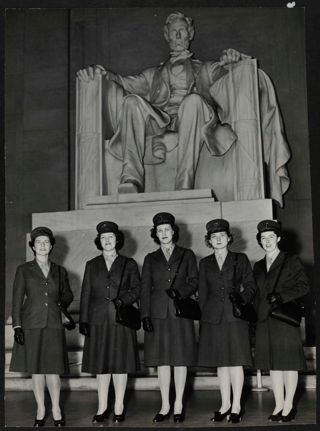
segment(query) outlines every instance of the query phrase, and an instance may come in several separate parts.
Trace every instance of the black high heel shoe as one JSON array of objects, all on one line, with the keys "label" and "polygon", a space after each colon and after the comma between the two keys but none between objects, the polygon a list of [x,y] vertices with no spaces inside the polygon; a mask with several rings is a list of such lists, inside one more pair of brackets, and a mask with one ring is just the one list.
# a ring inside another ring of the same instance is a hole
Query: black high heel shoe
[{"label": "black high heel shoe", "polygon": [[125,417],[125,415],[123,411],[121,414],[114,414],[113,417],[113,422],[115,423],[119,423],[124,421]]},{"label": "black high heel shoe", "polygon": [[38,419],[36,418],[34,422],[34,425],[32,426],[37,427],[43,427],[45,424],[45,417],[42,419]]},{"label": "black high heel shoe", "polygon": [[174,423],[180,423],[184,422],[185,416],[184,417],[184,412],[180,412],[182,413],[176,414],[173,415],[173,419]]},{"label": "black high heel shoe", "polygon": [[157,413],[155,417],[153,418],[153,422],[155,423],[159,422],[163,422],[164,420],[168,420],[170,416],[170,411],[166,414]]},{"label": "black high heel shoe", "polygon": [[222,413],[220,411],[216,411],[215,410],[214,415],[211,419],[211,421],[216,422],[220,422],[224,420],[225,418],[229,419],[228,417],[230,416],[231,412],[231,406],[226,412]]},{"label": "black high heel shoe", "polygon": [[65,426],[65,419],[63,418],[56,420],[55,419],[53,420],[55,428],[56,427],[60,427]]},{"label": "black high heel shoe", "polygon": [[289,422],[294,419],[297,413],[297,411],[296,407],[292,407],[292,408],[288,414],[288,415],[285,416],[281,415],[280,421],[283,422]]},{"label": "black high heel shoe", "polygon": [[282,410],[280,411],[279,412],[275,414],[271,414],[268,418],[269,421],[274,422],[279,422],[281,420]]},{"label": "black high heel shoe", "polygon": [[241,409],[239,413],[231,413],[229,418],[228,421],[229,422],[234,423],[238,423],[242,421],[243,416],[245,412],[245,411]]},{"label": "black high heel shoe", "polygon": [[103,422],[105,418],[106,419],[108,418],[109,414],[108,407],[102,414],[98,414],[94,415],[93,419],[92,417],[92,422],[94,423],[99,422]]}]

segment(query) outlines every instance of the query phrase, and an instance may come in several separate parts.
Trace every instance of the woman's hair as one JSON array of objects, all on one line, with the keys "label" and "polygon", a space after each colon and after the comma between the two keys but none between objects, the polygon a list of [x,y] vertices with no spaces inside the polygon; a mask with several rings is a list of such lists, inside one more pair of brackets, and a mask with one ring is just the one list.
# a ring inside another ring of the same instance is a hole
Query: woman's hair
[{"label": "woman's hair", "polygon": [[[49,255],[52,251],[55,244],[55,238],[47,235],[38,235],[41,236],[47,236],[50,242],[52,248],[51,249],[49,253]],[[32,251],[34,255],[36,254],[34,248],[33,249],[35,241],[38,238],[36,237],[31,240],[30,240],[28,244]]]},{"label": "woman's hair", "polygon": [[[274,229],[269,229],[268,231],[274,232],[277,237],[278,238],[282,238],[282,236],[281,232],[278,231],[280,230]],[[262,247],[261,238],[261,236],[263,232],[258,232],[256,235],[256,237],[257,241],[260,246],[261,247]]]},{"label": "woman's hair", "polygon": [[[120,250],[123,247],[124,243],[124,234],[120,230],[116,233],[112,232],[110,233],[114,233],[114,234],[116,238],[116,243],[115,248],[116,250]],[[98,250],[103,250],[102,246],[101,245],[100,236],[103,234],[98,233],[94,241],[95,244]]]},{"label": "woman's hair", "polygon": [[[179,228],[176,224],[172,225],[170,224],[174,232],[173,235],[172,241],[175,243],[177,243],[179,239]],[[150,235],[156,244],[160,245],[160,241],[156,234],[157,234],[157,226],[153,226],[150,231]]]},{"label": "woman's hair", "polygon": [[[211,237],[212,234],[217,232],[207,232],[207,233],[204,238],[205,239],[205,243],[207,247],[212,248],[213,248],[210,242],[209,241]],[[225,232],[227,235],[229,239],[228,245],[232,244],[233,240],[233,235],[229,232],[231,231],[219,231],[221,232]]]}]

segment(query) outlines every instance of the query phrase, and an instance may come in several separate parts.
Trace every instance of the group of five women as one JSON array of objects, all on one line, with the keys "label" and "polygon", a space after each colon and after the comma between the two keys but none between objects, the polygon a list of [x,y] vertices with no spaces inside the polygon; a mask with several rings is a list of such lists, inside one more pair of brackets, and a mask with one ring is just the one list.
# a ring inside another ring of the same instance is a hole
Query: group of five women
[{"label": "group of five women", "polygon": [[[221,407],[214,412],[212,421],[219,422],[225,419],[233,423],[240,422],[244,414],[241,397],[244,380],[244,368],[253,366],[249,339],[248,322],[239,318],[234,310],[246,304],[254,303],[257,315],[254,367],[269,370],[275,401],[275,407],[268,420],[289,422],[297,413],[293,402],[299,371],[306,368],[299,328],[270,317],[270,310],[279,305],[304,296],[310,287],[299,257],[280,251],[278,244],[282,235],[278,221],[264,220],[258,224],[257,240],[266,253],[265,257],[254,265],[253,272],[247,256],[243,253],[236,253],[229,250],[232,238],[228,221],[219,218],[207,222],[205,242],[214,252],[200,260],[199,272],[194,251],[178,246],[179,229],[172,214],[163,212],[154,215],[151,236],[160,248],[144,257],[141,278],[136,261],[119,253],[124,243],[124,235],[115,222],[105,221],[98,224],[95,244],[102,253],[86,263],[81,293],[79,330],[85,337],[83,352],[82,371],[96,375],[98,395],[98,409],[91,422],[103,422],[110,414],[108,390],[112,378],[115,391],[113,422],[122,422],[125,418],[124,398],[128,373],[135,373],[139,368],[136,331],[116,322],[116,314],[123,307],[140,300],[141,319],[144,331],[144,366],[157,368],[162,403],[159,412],[152,418],[155,423],[169,419],[171,412],[169,394],[172,366],[175,391],[173,418],[175,423],[183,422],[185,414],[183,400],[188,366],[216,367],[221,397]],[[55,426],[62,426],[66,423],[59,406],[60,374],[69,373],[65,338],[58,303],[67,308],[73,298],[65,269],[49,260],[49,256],[55,241],[52,231],[46,227],[38,227],[32,231],[30,245],[36,258],[18,267],[13,289],[13,308],[12,312],[15,343],[13,349],[10,370],[31,373],[37,406],[37,413],[34,426],[43,426],[45,422],[44,388],[47,383],[52,403],[52,413]],[[201,313],[198,347],[193,320],[177,316],[175,303],[178,299],[198,296]]]}]

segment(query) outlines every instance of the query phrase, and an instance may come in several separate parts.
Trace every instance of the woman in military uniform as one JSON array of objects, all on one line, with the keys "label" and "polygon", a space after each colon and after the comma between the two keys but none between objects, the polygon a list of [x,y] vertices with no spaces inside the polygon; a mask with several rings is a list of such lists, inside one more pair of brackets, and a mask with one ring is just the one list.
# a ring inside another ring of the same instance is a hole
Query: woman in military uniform
[{"label": "woman in military uniform", "polygon": [[[96,375],[99,404],[97,414],[93,417],[92,422],[102,422],[109,416],[108,403],[108,394],[110,382],[112,377],[115,393],[115,400],[113,422],[122,422],[124,418],[124,397],[127,383],[128,373],[134,373],[139,367],[136,331],[116,322],[116,309],[121,306],[131,304],[139,298],[140,292],[140,276],[135,260],[121,255],[117,252],[124,246],[124,235],[119,229],[117,224],[110,221],[103,221],[97,225],[97,235],[95,242],[98,249],[102,250],[102,254],[90,260],[86,264],[81,293],[80,306],[80,331],[85,337],[83,354],[82,371]],[[117,294],[120,285],[119,296]]]},{"label": "woman in military uniform", "polygon": [[65,332],[61,319],[61,313],[57,303],[60,302],[66,309],[73,300],[73,295],[70,289],[66,270],[48,259],[55,243],[55,239],[51,230],[46,227],[38,227],[32,230],[29,245],[35,256],[34,260],[20,265],[17,269],[13,287],[12,316],[14,332],[14,343],[10,367],[10,371],[21,372],[32,374],[32,384],[37,406],[37,412],[34,427],[40,427],[45,425],[45,385],[47,385],[52,403],[52,413],[55,426],[63,426],[65,422],[60,409],[60,374],[64,374],[69,372],[68,360],[66,346]]},{"label": "woman in military uniform", "polygon": [[[244,411],[241,407],[240,403],[244,379],[243,366],[252,366],[249,341],[248,322],[233,316],[233,305],[236,306],[240,303],[249,303],[253,298],[255,291],[255,285],[252,270],[248,258],[245,254],[232,252],[227,248],[232,241],[228,220],[220,219],[215,219],[208,222],[206,226],[207,232],[205,239],[207,246],[213,249],[213,253],[200,261],[199,276],[199,300],[202,314],[198,358],[198,365],[206,367],[217,367],[217,372],[222,402],[219,410],[214,412],[214,417],[210,420],[218,422],[226,418],[230,421],[236,423],[241,421]],[[233,395],[231,405],[231,388]]]},{"label": "woman in military uniform", "polygon": [[[142,272],[141,299],[141,316],[145,333],[144,344],[144,362],[146,367],[157,367],[158,376],[162,401],[160,412],[153,418],[153,422],[161,422],[170,417],[169,393],[171,374],[171,367],[173,367],[175,388],[174,417],[174,422],[180,422],[184,421],[183,402],[183,396],[187,373],[187,366],[193,366],[196,362],[196,345],[194,324],[192,320],[175,316],[174,297],[188,297],[196,292],[198,284],[198,274],[195,254],[189,249],[182,248],[176,244],[179,237],[179,229],[172,214],[168,213],[157,213],[153,219],[153,227],[151,231],[151,236],[160,247],[145,257]],[[174,286],[171,284],[175,276]]]},{"label": "woman in military uniform", "polygon": [[308,280],[300,260],[297,256],[288,254],[280,250],[278,246],[282,233],[278,222],[271,220],[264,220],[258,224],[257,240],[266,253],[265,257],[254,265],[254,274],[258,288],[258,293],[256,299],[258,315],[258,321],[256,331],[256,341],[255,364],[256,368],[270,370],[270,375],[275,401],[275,407],[268,419],[272,421],[290,422],[296,414],[296,407],[292,405],[298,381],[298,371],[306,368],[305,361],[299,327],[292,326],[269,316],[270,310],[279,304],[300,298],[308,292],[309,288]]}]

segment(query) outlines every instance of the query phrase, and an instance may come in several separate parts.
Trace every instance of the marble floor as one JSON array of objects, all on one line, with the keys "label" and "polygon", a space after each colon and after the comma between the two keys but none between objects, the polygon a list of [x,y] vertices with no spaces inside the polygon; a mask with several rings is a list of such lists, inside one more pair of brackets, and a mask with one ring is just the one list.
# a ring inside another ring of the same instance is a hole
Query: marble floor
[{"label": "marble floor", "polygon": [[[224,422],[218,424],[210,421],[214,410],[219,409],[220,397],[218,390],[197,390],[186,394],[186,412],[185,421],[181,424],[174,424],[172,418],[160,424],[153,424],[151,420],[160,407],[160,395],[158,391],[127,391],[126,398],[126,420],[121,424],[113,424],[112,415],[100,425],[92,425],[91,420],[96,411],[97,405],[97,395],[95,391],[65,391],[61,393],[61,403],[65,414],[67,427],[97,427],[150,429],[154,428],[181,429],[197,429],[221,427],[266,427],[274,425],[266,420],[268,416],[273,410],[273,397],[272,392],[253,392],[246,388],[243,393],[243,401],[245,413],[241,424],[234,425]],[[35,403],[32,391],[10,391],[5,394],[5,427],[32,427],[35,414]],[[297,389],[296,400],[298,411],[296,418],[290,425],[304,425],[316,423],[316,391]],[[53,423],[48,400],[48,415],[45,426],[50,427]],[[111,390],[110,401],[112,406],[113,395]],[[309,431],[310,427],[306,426],[305,429]],[[279,426],[286,426],[284,423]]]}]

